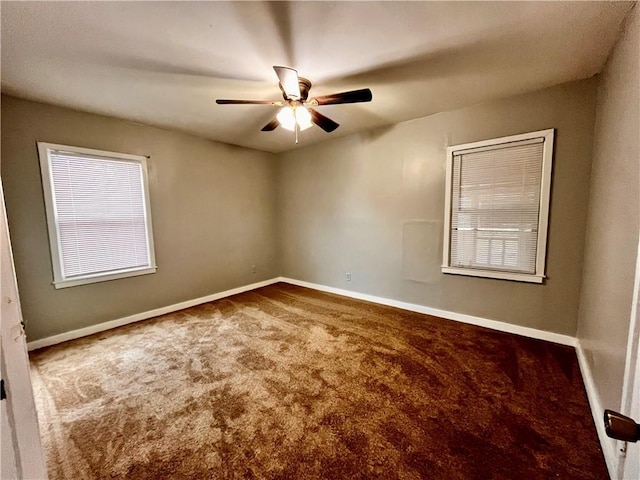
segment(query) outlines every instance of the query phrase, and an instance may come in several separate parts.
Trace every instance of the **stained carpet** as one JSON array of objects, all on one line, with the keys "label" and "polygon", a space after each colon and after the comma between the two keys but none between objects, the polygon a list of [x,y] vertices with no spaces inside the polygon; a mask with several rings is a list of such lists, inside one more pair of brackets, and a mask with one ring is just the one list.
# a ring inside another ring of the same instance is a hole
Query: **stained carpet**
[{"label": "stained carpet", "polygon": [[60,479],[607,479],[606,468],[588,407],[574,349],[289,285],[278,284],[34,352],[30,360],[50,479]]}]

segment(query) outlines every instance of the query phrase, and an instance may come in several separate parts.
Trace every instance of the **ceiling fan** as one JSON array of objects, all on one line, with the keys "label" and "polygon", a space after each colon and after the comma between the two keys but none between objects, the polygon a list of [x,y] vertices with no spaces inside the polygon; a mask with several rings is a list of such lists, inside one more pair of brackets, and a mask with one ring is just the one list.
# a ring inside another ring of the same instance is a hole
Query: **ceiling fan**
[{"label": "ceiling fan", "polygon": [[296,143],[298,143],[298,131],[305,130],[315,124],[328,133],[339,127],[338,123],[323,115],[313,108],[318,106],[340,104],[367,102],[372,101],[372,92],[369,88],[321,96],[309,99],[309,91],[312,85],[311,81],[298,75],[296,69],[280,66],[273,66],[279,81],[279,86],[283,94],[284,101],[243,100],[217,99],[216,104],[261,104],[282,107],[274,119],[265,125],[261,131],[273,131],[279,126],[296,133]]}]

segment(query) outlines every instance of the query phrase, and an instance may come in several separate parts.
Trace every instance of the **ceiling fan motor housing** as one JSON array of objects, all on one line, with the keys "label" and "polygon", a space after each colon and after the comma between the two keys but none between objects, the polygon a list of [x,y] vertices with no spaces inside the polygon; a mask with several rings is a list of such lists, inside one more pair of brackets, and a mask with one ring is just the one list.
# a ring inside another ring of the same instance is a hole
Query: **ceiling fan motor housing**
[{"label": "ceiling fan motor housing", "polygon": [[301,100],[307,100],[309,92],[310,89],[312,85],[311,81],[305,78],[301,77],[299,77],[299,84],[301,96]]},{"label": "ceiling fan motor housing", "polygon": [[[301,96],[299,100],[302,101],[306,101],[308,97],[309,91],[312,85],[311,81],[303,77],[298,77],[300,93]],[[283,98],[286,100],[290,100],[285,91],[281,83],[279,83],[279,87],[283,94]]]}]

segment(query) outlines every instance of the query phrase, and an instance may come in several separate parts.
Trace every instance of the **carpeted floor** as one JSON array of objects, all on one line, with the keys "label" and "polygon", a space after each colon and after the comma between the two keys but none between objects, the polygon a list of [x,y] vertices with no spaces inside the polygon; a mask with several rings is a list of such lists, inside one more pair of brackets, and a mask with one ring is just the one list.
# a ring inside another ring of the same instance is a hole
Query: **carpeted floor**
[{"label": "carpeted floor", "polygon": [[35,352],[31,355],[34,386],[51,479],[533,479],[607,479],[608,475],[588,407],[574,349],[284,284],[278,284]]}]

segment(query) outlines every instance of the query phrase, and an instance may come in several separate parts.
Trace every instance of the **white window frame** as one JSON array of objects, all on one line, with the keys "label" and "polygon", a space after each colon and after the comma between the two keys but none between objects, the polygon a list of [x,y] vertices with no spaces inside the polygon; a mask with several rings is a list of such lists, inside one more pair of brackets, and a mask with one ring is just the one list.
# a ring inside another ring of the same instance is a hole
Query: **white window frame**
[{"label": "white window frame", "polygon": [[[546,277],[545,272],[546,253],[548,226],[553,155],[555,129],[548,129],[539,131],[447,147],[446,183],[443,256],[442,273],[452,274],[537,283],[542,283]],[[452,208],[452,189],[454,156],[466,150],[482,149],[498,146],[505,146],[510,143],[538,139],[543,138],[543,149],[542,172],[540,190],[540,200],[535,270],[534,274],[515,272],[510,272],[477,268],[468,268],[451,266],[450,259],[451,226]]]},{"label": "white window frame", "polygon": [[[42,178],[53,273],[53,285],[57,289],[154,273],[157,269],[155,257],[148,182],[147,158],[143,156],[64,145],[42,142],[37,142]],[[55,199],[54,195],[50,156],[50,151],[64,151],[76,154],[103,157],[111,161],[123,161],[141,164],[143,195],[149,257],[149,266],[123,269],[104,273],[96,273],[79,276],[65,277],[62,265],[61,248]]]}]

